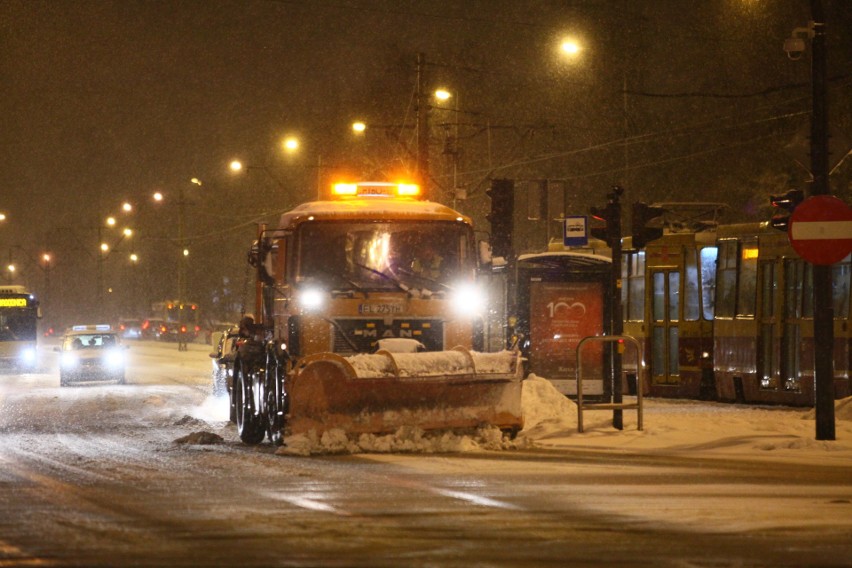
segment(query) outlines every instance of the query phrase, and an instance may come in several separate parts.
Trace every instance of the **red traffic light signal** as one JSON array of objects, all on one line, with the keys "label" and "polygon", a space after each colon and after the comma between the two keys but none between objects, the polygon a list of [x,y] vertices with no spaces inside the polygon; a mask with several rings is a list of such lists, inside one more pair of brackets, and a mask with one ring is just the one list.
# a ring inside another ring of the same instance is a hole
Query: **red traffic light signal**
[{"label": "red traffic light signal", "polygon": [[799,189],[791,189],[783,194],[774,196],[770,194],[770,201],[773,207],[776,207],[783,211],[773,214],[769,224],[775,229],[786,232],[788,229],[790,216],[795,209],[804,199],[804,192]]},{"label": "red traffic light signal", "polygon": [[590,227],[590,234],[594,237],[604,241],[608,246],[612,247],[613,243],[621,238],[620,231],[620,208],[612,200],[604,208],[595,207],[591,207],[590,212],[593,218],[604,222],[605,226]]}]

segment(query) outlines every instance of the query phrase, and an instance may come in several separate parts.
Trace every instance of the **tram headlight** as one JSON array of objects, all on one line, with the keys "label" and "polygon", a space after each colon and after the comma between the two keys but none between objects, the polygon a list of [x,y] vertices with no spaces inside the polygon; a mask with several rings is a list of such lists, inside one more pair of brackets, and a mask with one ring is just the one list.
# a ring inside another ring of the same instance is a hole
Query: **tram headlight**
[{"label": "tram headlight", "polygon": [[451,299],[454,311],[461,316],[475,316],[482,315],[485,311],[487,298],[484,290],[475,284],[470,282],[465,282],[454,287],[451,294]]}]

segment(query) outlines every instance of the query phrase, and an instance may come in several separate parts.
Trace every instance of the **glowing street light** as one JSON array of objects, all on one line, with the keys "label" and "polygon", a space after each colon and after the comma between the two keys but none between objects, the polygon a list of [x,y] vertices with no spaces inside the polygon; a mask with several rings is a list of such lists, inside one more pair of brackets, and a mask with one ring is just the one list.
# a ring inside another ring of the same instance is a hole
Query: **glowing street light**
[{"label": "glowing street light", "polygon": [[231,161],[229,165],[229,168],[234,172],[238,172],[242,171],[243,167],[243,165],[241,161],[235,159],[235,160]]},{"label": "glowing street light", "polygon": [[115,226],[117,222],[115,217],[109,216],[111,217],[107,217],[106,221],[106,225],[110,227],[114,227]]},{"label": "glowing street light", "polygon": [[300,144],[298,138],[294,137],[287,137],[282,144],[285,151],[290,152],[294,152],[299,149]]},{"label": "glowing street light", "polygon": [[575,39],[571,38],[567,38],[562,41],[560,45],[560,49],[562,53],[571,57],[575,57],[580,53],[582,49],[579,43]]},{"label": "glowing street light", "polygon": [[440,101],[446,101],[452,98],[452,93],[445,89],[437,89],[434,94],[435,98]]},{"label": "glowing street light", "polygon": [[360,134],[366,131],[367,126],[365,122],[357,121],[352,124],[352,128],[353,132]]},{"label": "glowing street light", "polygon": [[155,202],[159,202],[163,201],[164,197],[162,193],[158,191],[154,193],[152,197]]}]

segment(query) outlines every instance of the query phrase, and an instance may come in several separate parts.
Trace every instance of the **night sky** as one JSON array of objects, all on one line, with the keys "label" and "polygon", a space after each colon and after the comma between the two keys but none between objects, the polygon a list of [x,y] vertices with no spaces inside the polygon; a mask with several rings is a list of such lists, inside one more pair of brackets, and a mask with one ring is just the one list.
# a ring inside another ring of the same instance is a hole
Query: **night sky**
[{"label": "night sky", "polygon": [[[116,309],[140,311],[148,296],[168,295],[173,283],[177,213],[173,198],[182,184],[190,203],[188,229],[194,242],[191,288],[203,303],[225,286],[241,294],[245,255],[257,221],[316,195],[318,170],[324,183],[338,171],[375,178],[412,167],[416,54],[425,55],[424,87],[448,87],[458,98],[430,112],[432,198],[450,203],[452,186],[465,187],[471,199],[456,205],[479,221],[488,205],[483,191],[491,177],[565,180],[571,197],[570,213],[586,214],[589,206],[601,204],[611,184],[624,183],[629,201],[731,201],[733,220],[755,220],[767,214],[765,196],[804,183],[808,176],[788,147],[805,144],[810,111],[808,58],[790,62],[781,48],[783,40],[809,20],[808,1],[732,0],[458,0],[36,1],[0,0],[0,210],[9,217],[0,228],[0,254],[29,267],[17,276],[44,295],[45,275],[33,260],[44,250],[56,251],[53,287],[63,286],[64,306],[92,301],[79,284],[89,285],[99,224],[127,198],[139,206],[131,223],[139,237],[131,246],[148,262],[142,278],[111,257],[105,277],[119,289],[132,281],[136,300],[118,300]],[[838,144],[846,145],[852,131],[852,4],[847,0],[824,0],[829,21],[830,126]],[[832,178],[833,191],[849,201],[850,165],[844,164]],[[584,47],[573,63],[557,52],[560,39],[569,34]],[[300,137],[299,154],[285,157],[279,144],[286,135]],[[234,157],[257,167],[236,178],[227,168]],[[367,135],[356,140],[349,127],[355,118],[368,122]],[[167,196],[156,209],[148,198],[156,190]],[[188,183],[193,176],[203,180],[201,188]]]}]

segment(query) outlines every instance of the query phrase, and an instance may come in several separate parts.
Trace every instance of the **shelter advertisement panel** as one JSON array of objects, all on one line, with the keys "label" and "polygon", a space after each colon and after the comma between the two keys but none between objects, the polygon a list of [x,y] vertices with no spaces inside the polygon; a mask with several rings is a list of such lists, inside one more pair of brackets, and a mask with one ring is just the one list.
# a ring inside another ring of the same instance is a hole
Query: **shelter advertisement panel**
[{"label": "shelter advertisement panel", "polygon": [[[530,355],[534,363],[536,373],[551,380],[562,394],[576,394],[577,345],[584,337],[604,334],[603,309],[603,284],[599,282],[553,282],[541,281],[534,278],[530,283],[530,336],[531,342]],[[584,394],[603,394],[603,357],[604,349],[602,343],[592,343],[583,346]]]}]

